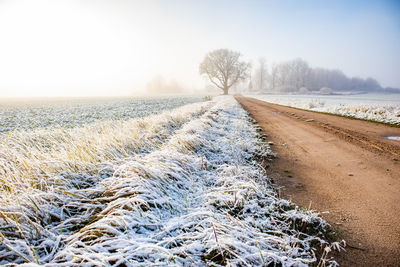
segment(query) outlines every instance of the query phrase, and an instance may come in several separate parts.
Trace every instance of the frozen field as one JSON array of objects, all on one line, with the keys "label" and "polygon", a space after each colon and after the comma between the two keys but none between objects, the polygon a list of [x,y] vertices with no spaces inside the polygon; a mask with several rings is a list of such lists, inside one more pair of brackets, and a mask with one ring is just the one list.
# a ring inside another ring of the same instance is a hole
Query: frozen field
[{"label": "frozen field", "polygon": [[326,96],[320,95],[248,95],[248,96],[269,102],[293,107],[331,113],[364,119],[400,125],[400,94],[362,94],[358,95],[330,95]]},{"label": "frozen field", "polygon": [[329,243],[329,225],[314,212],[301,209],[277,197],[257,160],[267,160],[273,156],[269,148],[261,139],[250,117],[230,95],[209,101],[189,104],[151,116],[124,120],[103,120],[69,128],[38,128],[28,131],[10,131],[0,139],[0,265],[29,263],[51,266],[227,266],[263,266],[273,263],[285,266],[304,266],[316,264],[336,265],[327,254],[331,249],[339,248],[339,243]]},{"label": "frozen field", "polygon": [[29,130],[37,128],[52,128],[57,127],[70,128],[89,124],[96,121],[113,120],[127,120],[132,118],[143,117],[159,113],[165,110],[169,110],[183,105],[196,102],[201,101],[201,97],[158,97],[156,98],[85,98],[81,99],[77,98],[65,99],[37,99],[15,100],[0,99],[0,133],[10,132],[16,130]]}]

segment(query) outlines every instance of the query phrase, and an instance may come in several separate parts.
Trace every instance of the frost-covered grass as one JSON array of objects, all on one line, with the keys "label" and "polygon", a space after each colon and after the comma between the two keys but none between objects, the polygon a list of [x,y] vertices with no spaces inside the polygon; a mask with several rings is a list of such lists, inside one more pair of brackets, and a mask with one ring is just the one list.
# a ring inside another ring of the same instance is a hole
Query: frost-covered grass
[{"label": "frost-covered grass", "polygon": [[[57,155],[68,153],[72,156],[84,151],[75,164],[64,164],[61,155],[49,169],[42,162],[52,163],[52,156],[32,161],[32,165],[25,164],[27,179],[23,175],[13,180],[12,174],[1,181],[2,193],[0,208],[0,264],[29,262],[51,266],[150,266],[221,266],[262,266],[272,263],[285,266],[300,266],[312,264],[336,264],[325,255],[333,248],[339,248],[339,243],[329,243],[329,225],[314,212],[300,209],[289,202],[278,198],[259,164],[260,159],[266,160],[273,154],[260,137],[247,114],[231,96],[216,98],[212,101],[192,104],[154,116],[122,122],[95,123],[85,127],[58,131],[33,131],[31,136],[13,134],[2,144],[12,149],[6,156],[15,156],[13,166],[2,165],[3,175],[25,169],[18,156],[30,161],[30,148]],[[66,151],[76,146],[82,147],[71,152]],[[32,146],[23,153],[26,145]],[[2,157],[7,150],[3,149],[1,153]]]},{"label": "frost-covered grass", "polygon": [[132,119],[125,121],[101,121],[70,129],[65,128],[47,129],[38,129],[31,131],[15,131],[7,135],[2,136],[0,140],[0,185],[4,192],[0,200],[7,202],[11,195],[31,190],[46,190],[56,184],[63,187],[64,189],[86,187],[91,184],[102,175],[107,175],[111,166],[118,160],[132,156],[138,153],[143,154],[159,148],[165,140],[184,124],[204,113],[210,104],[204,103],[195,103],[170,111],[140,119]]},{"label": "frost-covered grass", "polygon": [[345,95],[341,96],[301,95],[252,95],[250,96],[261,100],[282,105],[323,112],[331,113],[351,117],[393,124],[400,125],[400,94],[390,95],[364,94],[366,95]]},{"label": "frost-covered grass", "polygon": [[0,100],[0,133],[4,133],[23,130],[31,130],[37,128],[52,128],[56,127],[69,128],[85,125],[96,121],[115,120],[127,120],[132,118],[143,117],[155,114],[187,104],[201,101],[201,97],[174,97],[140,98],[128,98],[110,98],[56,99],[25,99],[20,100],[16,99],[6,99]]}]

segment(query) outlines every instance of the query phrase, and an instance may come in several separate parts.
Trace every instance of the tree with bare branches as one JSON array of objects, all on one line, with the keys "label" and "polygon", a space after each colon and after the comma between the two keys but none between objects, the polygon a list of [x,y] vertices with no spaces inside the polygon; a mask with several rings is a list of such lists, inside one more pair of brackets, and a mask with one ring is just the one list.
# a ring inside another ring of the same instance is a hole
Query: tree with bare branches
[{"label": "tree with bare branches", "polygon": [[219,49],[210,52],[206,55],[202,63],[200,64],[199,71],[201,75],[206,75],[212,84],[219,88],[223,91],[224,95],[227,95],[230,87],[239,81],[247,78],[250,65],[249,63],[240,60],[241,54],[237,52],[226,49]]},{"label": "tree with bare branches", "polygon": [[255,70],[254,77],[255,85],[259,92],[265,92],[267,83],[269,77],[267,76],[269,75],[265,58],[259,58],[258,62],[259,62],[258,68]]}]

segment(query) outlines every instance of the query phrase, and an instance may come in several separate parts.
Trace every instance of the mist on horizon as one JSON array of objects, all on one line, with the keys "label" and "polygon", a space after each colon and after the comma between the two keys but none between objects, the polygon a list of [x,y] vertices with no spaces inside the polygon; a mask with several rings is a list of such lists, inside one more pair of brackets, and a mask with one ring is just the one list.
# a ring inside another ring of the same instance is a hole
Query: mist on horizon
[{"label": "mist on horizon", "polygon": [[[227,48],[241,53],[246,61],[252,63],[252,79],[259,73],[259,58],[265,58],[266,70],[270,75],[273,69],[299,58],[306,61],[309,73],[313,70],[314,76],[308,76],[310,91],[316,91],[328,83],[338,86],[338,91],[359,91],[363,87],[368,92],[373,87],[379,90],[387,87],[400,88],[400,51],[398,47],[400,40],[399,4],[394,1],[315,1],[217,1],[186,2],[176,1],[141,1],[71,0],[49,1],[5,0],[0,2],[0,97],[59,97],[153,95],[213,92],[209,82],[199,74],[199,64],[208,52],[220,48]],[[321,69],[327,70],[325,77],[337,75],[334,81],[321,82]],[[280,75],[287,80],[296,78],[282,67]],[[238,91],[248,89],[250,79],[235,89]],[[281,89],[289,90],[287,84],[282,83]]]}]

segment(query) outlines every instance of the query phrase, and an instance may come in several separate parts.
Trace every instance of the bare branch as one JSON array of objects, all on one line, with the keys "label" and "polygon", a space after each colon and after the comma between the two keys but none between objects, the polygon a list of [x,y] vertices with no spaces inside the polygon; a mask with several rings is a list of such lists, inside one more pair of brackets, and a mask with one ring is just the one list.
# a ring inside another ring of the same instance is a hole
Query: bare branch
[{"label": "bare branch", "polygon": [[201,75],[206,75],[212,84],[223,90],[224,94],[227,94],[230,87],[239,81],[246,78],[248,74],[249,64],[246,62],[240,61],[241,54],[237,52],[226,49],[219,49],[208,53],[199,67],[199,71]]}]

